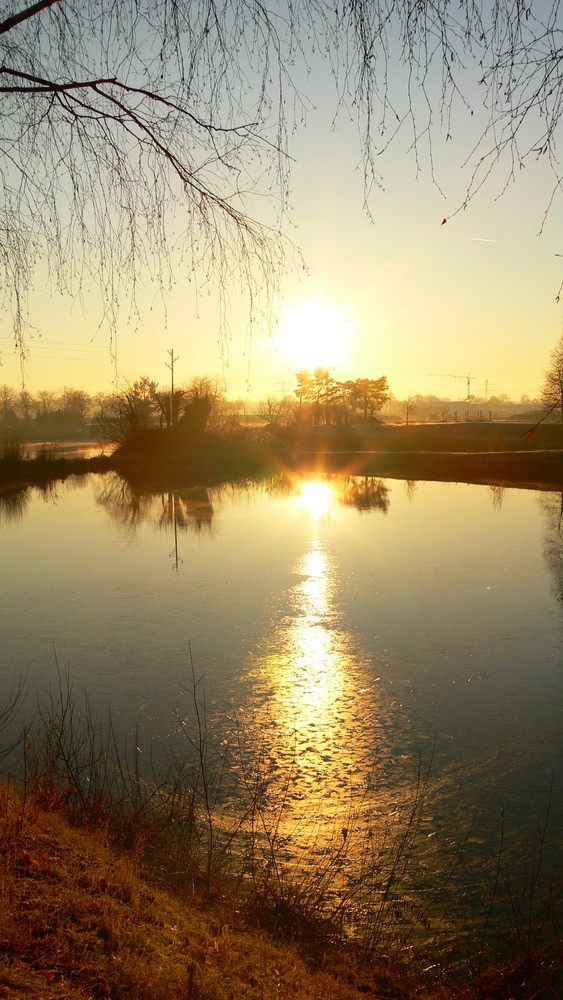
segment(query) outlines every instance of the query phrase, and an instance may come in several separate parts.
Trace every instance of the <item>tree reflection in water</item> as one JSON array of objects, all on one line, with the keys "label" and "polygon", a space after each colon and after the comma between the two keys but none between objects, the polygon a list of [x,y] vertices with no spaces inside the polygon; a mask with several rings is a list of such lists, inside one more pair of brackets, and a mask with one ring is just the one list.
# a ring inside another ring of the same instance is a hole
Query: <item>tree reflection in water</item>
[{"label": "tree reflection in water", "polygon": [[40,485],[28,486],[3,493],[0,497],[0,524],[3,520],[7,524],[16,523],[22,520],[25,512],[35,496],[40,496],[46,502],[56,502],[57,498],[56,484],[52,481]]},{"label": "tree reflection in water", "polygon": [[553,574],[557,599],[563,604],[563,493],[549,492],[540,495],[540,503],[545,515],[546,529],[544,539],[544,552],[546,560]]},{"label": "tree reflection in water", "polygon": [[489,491],[494,509],[500,511],[504,500],[505,488],[499,485],[489,485]]},{"label": "tree reflection in water", "polygon": [[134,532],[141,523],[148,522],[161,530],[170,531],[174,534],[174,548],[170,554],[174,559],[174,568],[178,570],[180,562],[178,543],[178,533],[190,531],[197,533],[210,530],[214,514],[214,508],[207,489],[203,487],[188,487],[176,490],[166,490],[147,487],[143,489],[138,484],[134,485],[114,472],[103,477],[101,484],[95,492],[96,503],[105,508],[111,517]]},{"label": "tree reflection in water", "polygon": [[0,524],[3,520],[6,524],[16,523],[22,520],[25,511],[31,499],[32,493],[28,487],[17,491],[5,493],[0,497]]},{"label": "tree reflection in water", "polygon": [[389,508],[389,490],[385,482],[377,477],[365,475],[346,476],[325,474],[295,481],[294,489],[297,494],[297,502],[313,517],[320,517],[328,513],[332,504],[337,503],[354,508],[360,512],[365,511],[378,510],[386,514]]},{"label": "tree reflection in water", "polygon": [[144,489],[132,484],[117,474],[112,473],[103,477],[95,493],[96,503],[105,508],[111,517],[120,523],[134,529],[142,523],[147,522],[164,529],[199,532],[210,529],[214,511],[208,490],[204,487],[190,487],[180,490],[167,490],[148,487]]},{"label": "tree reflection in water", "polygon": [[351,506],[360,511],[379,510],[383,513],[387,514],[389,507],[389,490],[383,480],[368,475],[362,476],[347,477],[345,481],[341,501],[344,505]]}]

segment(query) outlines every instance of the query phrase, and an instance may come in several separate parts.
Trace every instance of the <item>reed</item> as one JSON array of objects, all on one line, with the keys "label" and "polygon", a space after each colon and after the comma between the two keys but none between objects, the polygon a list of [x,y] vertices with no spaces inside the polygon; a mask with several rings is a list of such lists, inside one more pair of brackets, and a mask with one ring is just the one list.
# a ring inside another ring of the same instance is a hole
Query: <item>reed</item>
[{"label": "reed", "polygon": [[59,456],[56,444],[52,442],[44,442],[36,448],[34,462],[37,467],[46,467],[55,462],[56,462]]},{"label": "reed", "polygon": [[7,472],[20,464],[26,456],[25,448],[21,441],[13,435],[0,440],[0,465]]}]

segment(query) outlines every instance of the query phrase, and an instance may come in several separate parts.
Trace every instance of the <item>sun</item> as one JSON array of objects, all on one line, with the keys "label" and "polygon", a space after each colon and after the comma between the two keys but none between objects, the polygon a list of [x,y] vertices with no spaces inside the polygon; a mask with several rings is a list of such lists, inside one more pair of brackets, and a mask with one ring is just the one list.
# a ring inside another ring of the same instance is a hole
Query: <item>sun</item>
[{"label": "sun", "polygon": [[298,369],[307,369],[311,371],[318,367],[333,368],[343,361],[347,351],[350,332],[350,324],[343,310],[338,309],[317,298],[302,301],[291,307],[286,308],[281,319],[280,326],[275,338],[276,346],[283,361],[295,364]]}]

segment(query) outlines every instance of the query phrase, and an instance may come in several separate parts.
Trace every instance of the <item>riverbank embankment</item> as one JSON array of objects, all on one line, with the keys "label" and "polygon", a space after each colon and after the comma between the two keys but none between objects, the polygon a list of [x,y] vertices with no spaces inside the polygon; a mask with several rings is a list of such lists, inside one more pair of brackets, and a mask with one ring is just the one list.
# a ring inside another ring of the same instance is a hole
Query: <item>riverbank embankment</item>
[{"label": "riverbank embankment", "polygon": [[[329,927],[311,925],[311,937],[272,934],[258,923],[249,924],[221,893],[219,884],[207,895],[186,888],[184,872],[177,873],[175,887],[171,872],[152,870],[143,863],[143,846],[149,831],[140,827],[126,846],[115,842],[112,829],[106,823],[90,824],[70,823],[63,800],[42,786],[40,803],[31,795],[24,798],[2,784],[0,788],[0,996],[16,1000],[80,1000],[104,997],[129,997],[133,1000],[239,1000],[291,1000],[358,1000],[362,997],[391,997],[402,1000],[443,1000],[453,998],[498,1000],[508,996],[553,996],[554,967],[544,967],[542,956],[528,953],[512,962],[481,969],[469,960],[464,971],[440,968],[423,954],[414,959],[411,946],[405,946],[405,961],[384,952],[366,961],[352,948],[334,938]],[[296,913],[300,905],[298,893],[292,902]]]},{"label": "riverbank embankment", "polygon": [[0,789],[1,836],[0,841],[0,996],[16,1000],[39,998],[43,1000],[113,997],[129,997],[135,1000],[208,1000],[290,998],[305,1000],[357,1000],[364,996],[424,997],[445,998],[442,988],[423,986],[409,973],[388,962],[362,964],[340,947],[327,948],[313,960],[304,956],[293,942],[277,940],[260,928],[247,926],[236,911],[222,903],[220,897],[205,900],[195,894],[173,892],[141,864],[139,851],[115,847],[106,828],[90,829],[70,824],[60,806],[45,810],[5,789]]}]

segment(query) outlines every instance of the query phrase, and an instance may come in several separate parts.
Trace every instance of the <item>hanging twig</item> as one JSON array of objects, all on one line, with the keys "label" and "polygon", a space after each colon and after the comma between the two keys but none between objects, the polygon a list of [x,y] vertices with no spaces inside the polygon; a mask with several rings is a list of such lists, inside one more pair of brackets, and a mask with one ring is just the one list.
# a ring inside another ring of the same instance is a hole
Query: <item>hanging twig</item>
[{"label": "hanging twig", "polygon": [[535,430],[551,413],[555,408],[562,404],[562,400],[560,396],[556,401],[538,422],[532,426],[529,430],[522,432],[521,437],[526,436],[530,439]]}]

